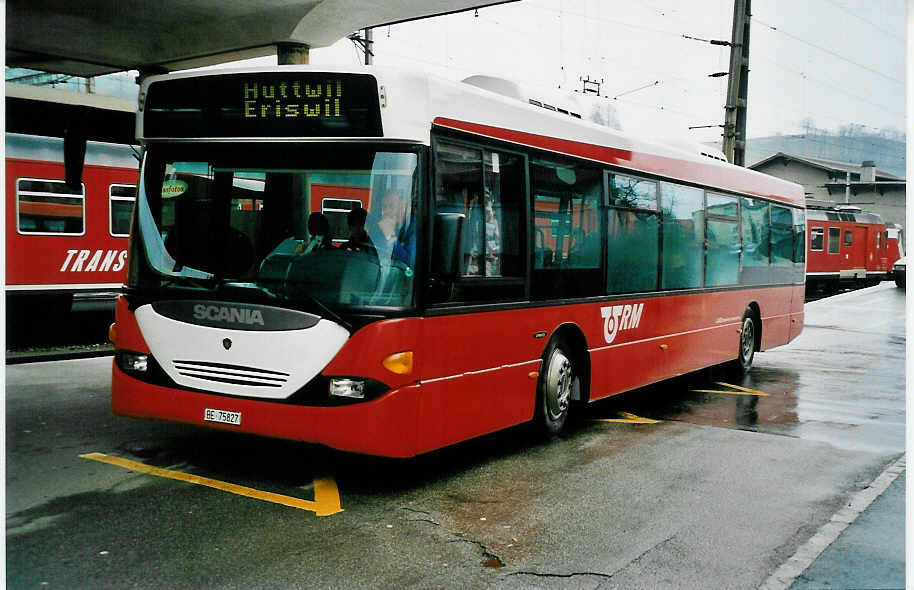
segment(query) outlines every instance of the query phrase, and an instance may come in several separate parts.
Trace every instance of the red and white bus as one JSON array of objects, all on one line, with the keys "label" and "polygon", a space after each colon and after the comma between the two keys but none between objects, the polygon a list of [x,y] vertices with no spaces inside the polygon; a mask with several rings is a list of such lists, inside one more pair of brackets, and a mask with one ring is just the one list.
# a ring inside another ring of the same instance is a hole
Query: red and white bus
[{"label": "red and white bus", "polygon": [[821,201],[807,201],[808,238],[807,287],[811,292],[818,289],[837,290],[840,285],[873,285],[890,277],[893,263],[900,257],[898,234],[900,230],[893,228],[890,232],[880,215],[864,211],[857,207]]},{"label": "red and white bus", "polygon": [[60,316],[70,311],[71,303],[75,306],[106,301],[110,308],[126,277],[127,241],[138,176],[138,153],[129,146],[96,142],[87,142],[84,172],[80,188],[72,188],[65,183],[63,142],[61,138],[5,133],[6,175],[6,287],[7,303],[15,312],[9,315],[13,319],[40,316]]},{"label": "red and white bus", "polygon": [[[552,434],[561,430],[571,407],[723,362],[747,371],[755,352],[790,342],[803,328],[806,212],[802,187],[703,155],[651,143],[578,119],[573,113],[461,83],[379,68],[348,70],[287,66],[266,70],[220,71],[152,77],[141,88],[137,135],[145,147],[124,293],[117,305],[112,395],[114,412],[317,443],[356,452],[405,458],[531,420]],[[314,247],[307,220],[325,198],[359,204],[367,210],[362,249]]]}]

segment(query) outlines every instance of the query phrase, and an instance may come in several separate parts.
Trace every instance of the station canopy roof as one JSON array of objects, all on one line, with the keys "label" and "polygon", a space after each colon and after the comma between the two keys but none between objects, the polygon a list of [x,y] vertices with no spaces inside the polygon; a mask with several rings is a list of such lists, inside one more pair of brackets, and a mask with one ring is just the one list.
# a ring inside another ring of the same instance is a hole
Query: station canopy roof
[{"label": "station canopy roof", "polygon": [[6,65],[87,77],[128,70],[164,72],[274,54],[278,43],[302,44],[312,48],[328,46],[360,29],[391,24],[502,3],[507,0],[143,0],[6,0]]}]

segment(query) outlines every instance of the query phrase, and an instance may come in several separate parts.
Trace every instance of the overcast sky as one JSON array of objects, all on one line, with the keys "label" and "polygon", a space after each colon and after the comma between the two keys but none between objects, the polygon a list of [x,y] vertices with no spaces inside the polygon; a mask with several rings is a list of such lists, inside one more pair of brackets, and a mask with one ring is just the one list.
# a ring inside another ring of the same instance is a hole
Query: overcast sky
[{"label": "overcast sky", "polygon": [[[701,141],[720,140],[720,128],[689,131],[687,127],[722,124],[727,77],[709,78],[708,74],[728,70],[729,49],[682,37],[731,40],[733,0],[642,0],[634,3],[617,0],[524,0],[514,3],[437,18],[375,29],[375,63],[421,68],[457,80],[477,73],[506,77],[535,88],[581,91],[581,77],[602,81],[601,92],[617,110],[624,129],[660,136],[686,136]],[[853,122],[875,130],[886,128],[905,129],[905,1],[897,0],[757,0],[753,4],[750,49],[748,137],[798,132],[806,119],[823,129],[835,130]],[[312,64],[357,64],[362,58],[350,41],[343,41],[330,48],[311,50]]]}]

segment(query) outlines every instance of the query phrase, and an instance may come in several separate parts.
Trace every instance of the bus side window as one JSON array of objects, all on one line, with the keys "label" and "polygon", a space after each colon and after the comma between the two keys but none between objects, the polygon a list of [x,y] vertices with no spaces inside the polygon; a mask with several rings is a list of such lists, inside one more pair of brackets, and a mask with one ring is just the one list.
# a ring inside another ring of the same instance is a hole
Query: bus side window
[{"label": "bus side window", "polygon": [[789,208],[775,205],[771,205],[771,255],[772,275],[771,282],[778,283],[790,282],[794,280],[794,269],[793,258],[794,254],[793,235],[793,214]]},{"label": "bus side window", "polygon": [[568,163],[557,160],[536,159],[531,162],[531,176],[533,183],[534,247],[534,271],[532,285],[534,299],[547,299],[597,295],[602,294],[602,277],[600,269],[603,239],[600,215],[603,175],[601,169],[577,163]]},{"label": "bus side window", "polygon": [[769,204],[762,200],[742,197],[740,216],[741,221],[743,245],[742,252],[742,261],[740,269],[740,284],[747,285],[756,285],[769,283],[771,279],[771,246],[772,242]]},{"label": "bus side window", "polygon": [[524,296],[525,286],[523,278],[526,271],[526,240],[524,203],[526,199],[525,174],[525,160],[519,155],[453,144],[441,140],[435,146],[435,211],[463,213],[465,217],[458,259],[459,278],[446,286],[438,285],[431,298],[437,302],[496,301]]},{"label": "bus side window", "polygon": [[521,237],[527,234],[521,228],[524,222],[523,207],[525,199],[524,174],[524,161],[520,156],[486,150],[484,154],[484,187],[483,200],[479,204],[481,215],[481,236],[473,246],[482,253],[479,269],[484,277],[522,277],[526,270],[524,241]]},{"label": "bus side window", "polygon": [[696,288],[702,286],[704,230],[704,212],[703,193],[701,189],[666,183],[660,183],[661,205],[663,215],[662,238],[662,288],[667,289]]},{"label": "bus side window", "polygon": [[610,176],[611,190],[610,196],[612,207],[608,210],[607,223],[607,258],[606,293],[610,294],[657,290],[658,284],[659,237],[660,228],[657,197],[657,183],[620,175]]},{"label": "bus side window", "polygon": [[801,209],[792,209],[793,225],[793,282],[803,282],[805,278],[806,248],[806,222],[805,211]]},{"label": "bus side window", "polygon": [[741,244],[739,228],[739,201],[737,197],[706,192],[706,240],[705,263],[705,286],[736,285],[739,281],[739,271]]}]

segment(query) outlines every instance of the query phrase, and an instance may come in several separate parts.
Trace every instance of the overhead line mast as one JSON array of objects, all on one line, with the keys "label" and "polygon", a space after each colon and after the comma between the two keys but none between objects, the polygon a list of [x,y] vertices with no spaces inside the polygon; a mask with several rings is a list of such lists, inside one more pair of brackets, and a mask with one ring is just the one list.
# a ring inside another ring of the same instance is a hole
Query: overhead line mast
[{"label": "overhead line mast", "polygon": [[749,46],[751,0],[734,0],[734,8],[728,88],[725,109],[725,115],[723,147],[724,154],[731,163],[741,166],[745,165],[746,132]]}]

